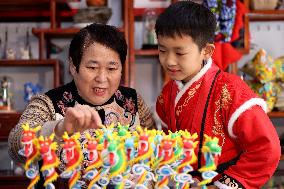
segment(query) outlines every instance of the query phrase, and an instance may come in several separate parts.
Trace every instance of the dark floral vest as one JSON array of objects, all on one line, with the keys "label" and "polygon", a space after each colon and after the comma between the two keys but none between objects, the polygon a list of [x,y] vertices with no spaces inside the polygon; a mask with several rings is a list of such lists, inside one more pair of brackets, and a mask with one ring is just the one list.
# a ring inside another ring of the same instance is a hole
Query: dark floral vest
[{"label": "dark floral vest", "polygon": [[108,125],[114,122],[115,123],[119,122],[122,124],[128,124],[132,127],[137,120],[135,119],[139,119],[137,115],[138,108],[137,101],[137,95],[136,90],[126,87],[120,86],[113,96],[105,103],[99,106],[96,106],[89,103],[82,99],[79,95],[76,87],[74,81],[58,88],[50,90],[46,94],[52,101],[55,109],[55,113],[60,113],[64,118],[66,108],[75,106],[76,103],[87,105],[95,108],[98,112],[104,124]]}]

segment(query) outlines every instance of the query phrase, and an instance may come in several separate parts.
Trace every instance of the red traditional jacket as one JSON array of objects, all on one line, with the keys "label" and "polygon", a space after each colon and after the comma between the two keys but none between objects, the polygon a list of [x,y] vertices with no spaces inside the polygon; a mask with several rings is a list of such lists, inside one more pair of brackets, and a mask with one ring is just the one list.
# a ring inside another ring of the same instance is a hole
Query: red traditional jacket
[{"label": "red traditional jacket", "polygon": [[[173,131],[186,129],[192,133],[197,132],[201,141],[204,134],[217,137],[219,138],[219,143],[222,147],[222,153],[219,159],[219,178],[213,183],[220,188],[260,188],[273,174],[278,164],[280,156],[280,144],[279,139],[274,127],[266,113],[266,104],[264,100],[260,98],[237,76],[222,71],[210,60],[201,70],[198,74],[185,84],[183,84],[179,81],[170,81],[166,84],[157,100],[156,107],[156,111],[162,122],[163,129]],[[200,160],[193,166],[196,170],[203,162],[200,151],[202,143],[198,142],[201,144],[196,151]]]}]

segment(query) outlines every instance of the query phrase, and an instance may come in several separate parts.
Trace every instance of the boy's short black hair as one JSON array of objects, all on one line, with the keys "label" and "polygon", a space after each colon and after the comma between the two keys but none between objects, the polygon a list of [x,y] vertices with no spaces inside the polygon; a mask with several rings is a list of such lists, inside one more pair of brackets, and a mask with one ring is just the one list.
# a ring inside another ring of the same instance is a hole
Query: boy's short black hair
[{"label": "boy's short black hair", "polygon": [[79,71],[79,67],[81,62],[82,56],[86,48],[88,47],[95,42],[105,46],[113,50],[119,54],[122,65],[124,64],[126,59],[127,53],[127,44],[123,33],[119,31],[119,29],[113,26],[95,23],[93,23],[80,30],[73,38],[70,44],[69,51],[69,57],[71,58],[72,62],[76,68],[77,72]]},{"label": "boy's short black hair", "polygon": [[214,43],[214,37],[216,26],[216,20],[215,16],[209,9],[202,5],[189,1],[179,1],[172,4],[162,13],[158,17],[156,23],[155,30],[157,35],[173,37],[176,35],[180,36],[183,35],[189,35],[194,41],[198,46],[201,50],[208,43]]}]

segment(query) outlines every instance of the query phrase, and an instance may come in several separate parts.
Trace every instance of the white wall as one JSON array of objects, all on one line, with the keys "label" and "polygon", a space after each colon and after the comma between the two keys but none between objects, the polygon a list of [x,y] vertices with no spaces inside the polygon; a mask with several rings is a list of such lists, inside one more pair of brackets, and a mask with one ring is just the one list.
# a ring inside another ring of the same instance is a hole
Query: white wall
[{"label": "white wall", "polygon": [[249,27],[250,25],[250,36],[251,48],[250,53],[242,58],[239,62],[239,67],[243,66],[246,62],[253,58],[253,57],[257,52],[260,48],[264,48],[273,58],[276,58],[284,55],[284,21],[269,21],[267,22],[250,22]]}]

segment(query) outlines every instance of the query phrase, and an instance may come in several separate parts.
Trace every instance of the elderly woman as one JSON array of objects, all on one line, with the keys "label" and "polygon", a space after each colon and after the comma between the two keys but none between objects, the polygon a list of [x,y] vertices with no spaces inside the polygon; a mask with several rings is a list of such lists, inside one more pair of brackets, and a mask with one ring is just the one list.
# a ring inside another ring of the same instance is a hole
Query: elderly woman
[{"label": "elderly woman", "polygon": [[[143,127],[154,128],[154,121],[150,111],[141,97],[134,89],[120,86],[123,64],[125,63],[127,52],[127,45],[123,33],[119,32],[117,28],[107,25],[95,24],[91,24],[78,32],[71,41],[69,52],[70,72],[73,77],[73,81],[65,85],[42,94],[33,97],[23,113],[18,123],[10,133],[9,140],[9,155],[16,161],[23,162],[24,158],[17,153],[21,148],[21,138],[23,130],[20,126],[24,123],[29,123],[30,127],[42,126],[40,133],[41,135],[48,136],[54,132],[58,142],[60,142],[61,137],[65,131],[70,135],[76,132],[84,133],[86,130],[90,131],[97,128],[102,124],[108,125],[119,122],[123,125],[129,124],[131,130],[135,130],[135,126],[140,125]],[[82,135],[80,141],[84,143],[84,135]]]}]

